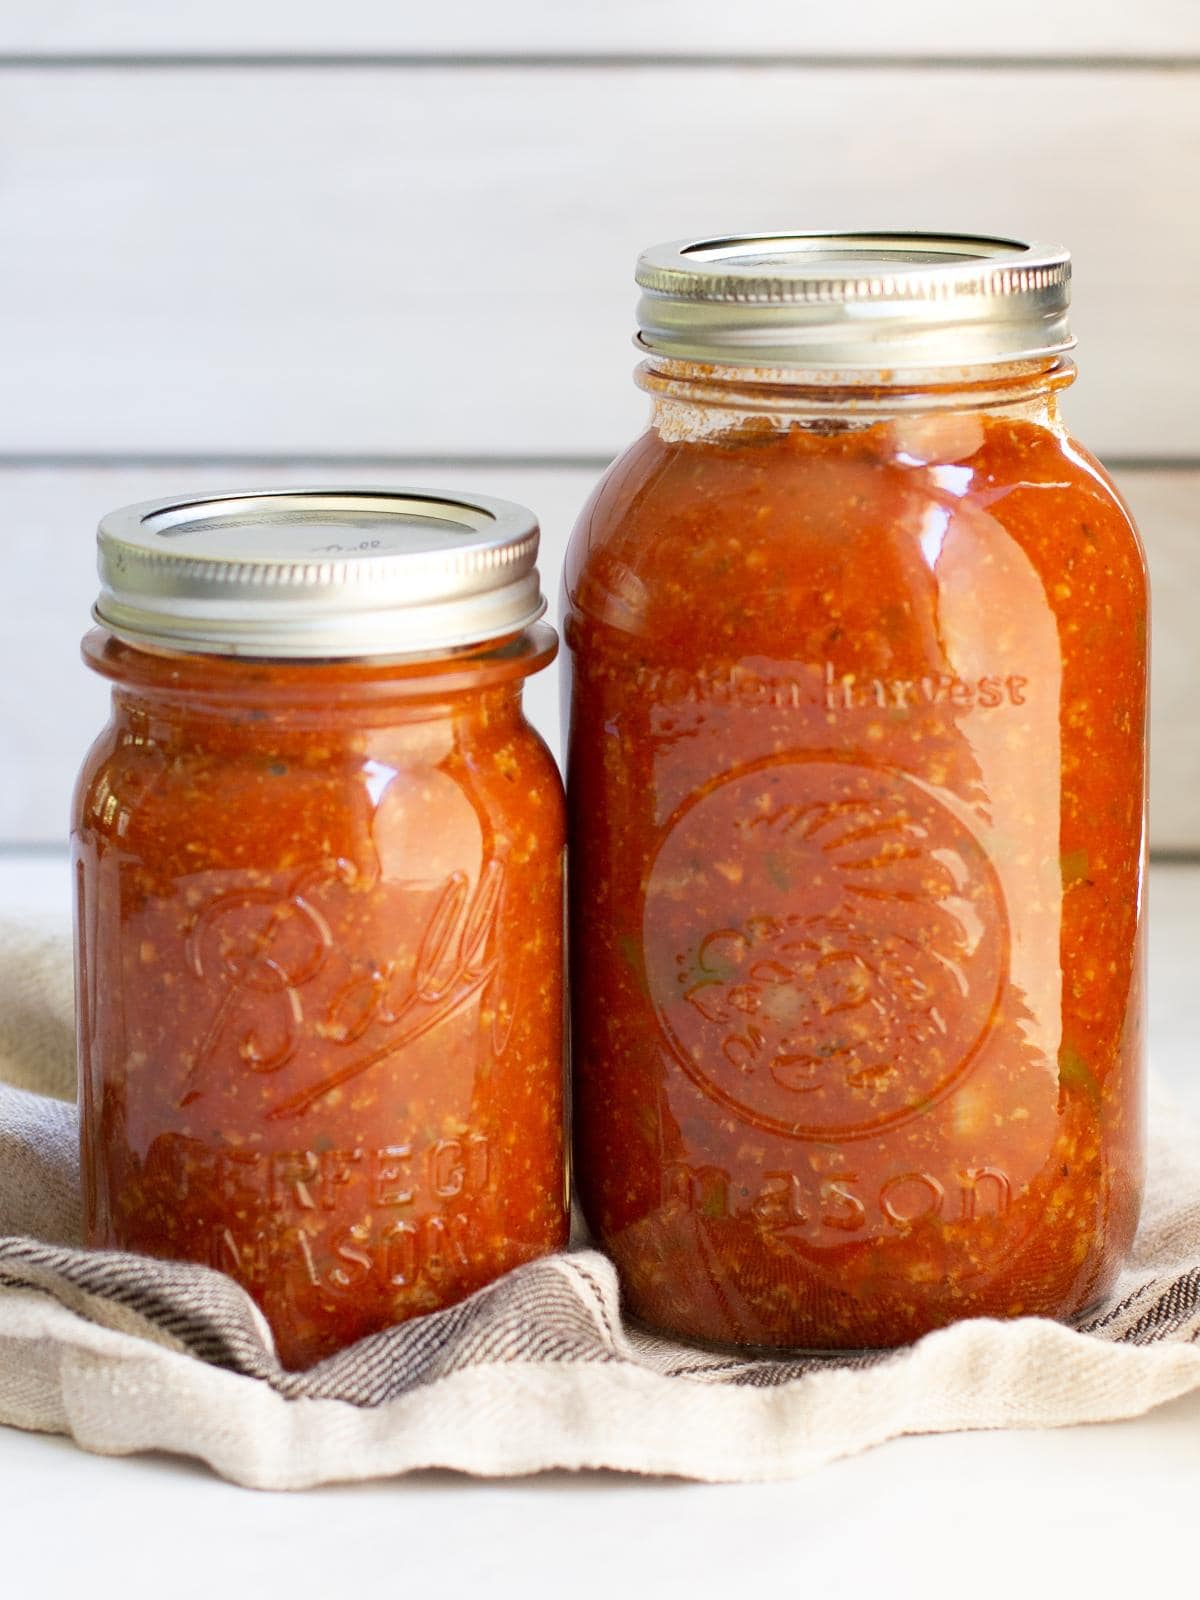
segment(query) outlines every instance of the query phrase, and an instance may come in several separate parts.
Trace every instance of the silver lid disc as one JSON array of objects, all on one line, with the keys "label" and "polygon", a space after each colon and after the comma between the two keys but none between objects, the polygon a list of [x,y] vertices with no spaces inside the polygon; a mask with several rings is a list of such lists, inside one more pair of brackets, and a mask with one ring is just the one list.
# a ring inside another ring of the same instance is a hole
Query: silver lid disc
[{"label": "silver lid disc", "polygon": [[783,232],[677,241],[647,249],[638,262],[640,345],[654,354],[695,362],[817,370],[921,370],[1016,362],[1066,351],[1075,344],[1069,328],[1070,256],[1063,247],[981,236],[919,233]]},{"label": "silver lid disc", "polygon": [[131,643],[190,652],[273,658],[350,658],[426,654],[515,635],[545,611],[536,564],[539,530],[534,514],[517,504],[478,495],[450,495],[422,489],[316,488],[236,492],[211,498],[166,498],[119,509],[102,518],[97,537],[101,589],[93,615],[110,632]]}]

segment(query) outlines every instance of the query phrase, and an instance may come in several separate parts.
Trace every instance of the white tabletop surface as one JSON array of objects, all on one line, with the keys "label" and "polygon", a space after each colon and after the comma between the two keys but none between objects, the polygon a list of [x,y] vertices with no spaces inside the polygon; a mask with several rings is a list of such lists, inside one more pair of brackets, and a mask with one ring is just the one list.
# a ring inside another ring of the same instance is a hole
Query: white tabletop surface
[{"label": "white tabletop surface", "polygon": [[[60,1439],[0,1428],[0,1597],[230,1596],[230,1600],[369,1600],[382,1595],[425,1600],[589,1600],[593,1596],[836,1600],[838,1596],[925,1600],[1014,1600],[1144,1593],[1168,1583],[1182,1596],[1198,1591],[1194,1533],[1200,1514],[1200,1395],[1132,1421],[1073,1429],[907,1438],[784,1485],[707,1486],[588,1473],[487,1484],[443,1473],[293,1494],[262,1494],[233,1488],[193,1463],[165,1457],[97,1458]],[[1151,1032],[1153,1064],[1184,1105],[1200,1116],[1200,976],[1195,929],[1200,905],[1200,866],[1162,866],[1152,873]],[[0,858],[0,907],[65,916],[66,870],[59,859]]]}]

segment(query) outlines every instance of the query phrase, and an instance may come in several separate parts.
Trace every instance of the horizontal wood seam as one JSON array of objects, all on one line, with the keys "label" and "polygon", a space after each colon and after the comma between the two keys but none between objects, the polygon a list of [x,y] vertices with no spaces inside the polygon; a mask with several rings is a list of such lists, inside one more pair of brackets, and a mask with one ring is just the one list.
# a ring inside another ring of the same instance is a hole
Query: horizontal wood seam
[{"label": "horizontal wood seam", "polygon": [[[617,445],[613,451],[577,454],[434,452],[387,453],[367,452],[207,452],[0,452],[0,473],[48,470],[263,468],[289,469],[309,466],[321,470],[370,469],[390,470],[417,467],[510,470],[603,471],[623,448]],[[1200,457],[1123,456],[1104,453],[1104,465],[1111,472],[1184,473],[1200,471]]]},{"label": "horizontal wood seam", "polygon": [[1200,70],[1200,54],[988,54],[952,56],[925,53],[868,55],[825,53],[741,53],[737,54],[602,52],[596,54],[535,52],[458,54],[453,52],[173,53],[148,51],[135,53],[82,52],[78,53],[14,52],[0,54],[0,70],[72,71],[85,70],[270,70],[490,70],[494,69],[623,71],[632,69],[721,71],[731,69],[841,71],[961,71],[1186,72]]}]

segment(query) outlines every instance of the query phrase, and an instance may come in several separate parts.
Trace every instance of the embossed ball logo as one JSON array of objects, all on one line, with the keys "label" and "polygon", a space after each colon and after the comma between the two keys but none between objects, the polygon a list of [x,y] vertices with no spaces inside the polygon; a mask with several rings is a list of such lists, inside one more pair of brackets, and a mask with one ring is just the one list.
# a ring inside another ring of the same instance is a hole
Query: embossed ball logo
[{"label": "embossed ball logo", "polygon": [[702,1089],[742,1120],[767,1130],[803,1138],[853,1138],[905,1121],[930,1107],[968,1071],[997,1013],[1008,965],[1008,927],[998,878],[979,840],[953,812],[911,779],[888,769],[826,761],[761,766],[726,779],[678,814],[654,862],[643,909],[646,979],[659,1020],[682,1067]]}]

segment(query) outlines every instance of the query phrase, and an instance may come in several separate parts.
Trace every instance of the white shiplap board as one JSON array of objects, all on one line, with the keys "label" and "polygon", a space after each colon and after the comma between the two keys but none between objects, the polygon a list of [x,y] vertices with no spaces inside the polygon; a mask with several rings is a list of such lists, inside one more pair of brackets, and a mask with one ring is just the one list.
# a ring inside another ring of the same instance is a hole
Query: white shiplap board
[{"label": "white shiplap board", "polygon": [[[81,756],[105,717],[106,688],[80,666],[77,647],[94,594],[93,529],[100,514],[118,504],[169,493],[204,492],[270,482],[279,484],[353,480],[473,488],[520,500],[538,509],[543,526],[542,572],[555,616],[562,555],[571,526],[597,475],[595,470],[500,466],[487,469],[430,465],[390,470],[347,462],[335,472],[309,466],[225,469],[104,467],[84,471],[0,470],[0,526],[6,531],[5,618],[0,644],[0,840],[25,844],[58,843],[64,838],[71,784]],[[1200,680],[1200,637],[1195,624],[1195,597],[1200,591],[1200,548],[1195,507],[1200,501],[1200,471],[1124,472],[1118,478],[1143,526],[1151,562],[1155,602],[1153,644],[1155,656],[1152,839],[1156,850],[1194,850],[1200,843],[1200,715],[1195,688]],[[554,668],[531,681],[528,701],[533,718],[553,747],[558,748],[557,672]]]},{"label": "white shiplap board", "polygon": [[868,56],[874,54],[966,56],[1131,56],[1200,51],[1200,7],[1187,0],[1007,0],[1007,4],[966,6],[959,0],[857,0],[853,9],[812,0],[644,0],[444,0],[436,6],[400,0],[253,0],[205,0],[204,4],[132,0],[5,0],[0,20],[0,50],[67,54],[72,52],[421,53],[580,55],[596,53]]},{"label": "white shiplap board", "polygon": [[757,226],[926,226],[1059,237],[1074,247],[1082,374],[1071,410],[1078,433],[1109,459],[1200,456],[1200,204],[1200,70],[679,68],[393,68],[0,70],[0,450],[14,455],[63,452],[340,453],[587,455],[618,449],[641,415],[631,383],[632,267],[639,246],[685,233]]}]

